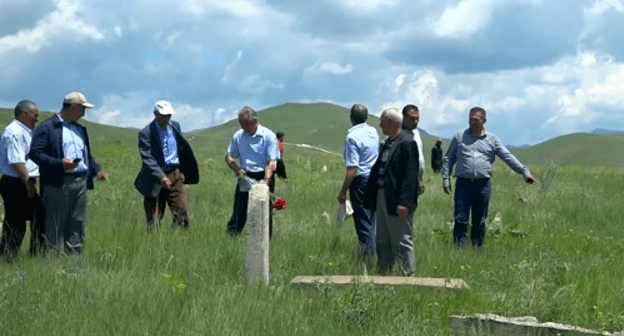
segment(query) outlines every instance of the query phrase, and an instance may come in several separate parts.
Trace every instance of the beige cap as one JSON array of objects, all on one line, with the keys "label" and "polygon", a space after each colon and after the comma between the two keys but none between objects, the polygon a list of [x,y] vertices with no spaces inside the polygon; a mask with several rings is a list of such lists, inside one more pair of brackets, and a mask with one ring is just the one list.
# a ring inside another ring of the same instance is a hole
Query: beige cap
[{"label": "beige cap", "polygon": [[79,92],[73,92],[65,96],[63,103],[66,104],[80,104],[87,108],[93,108],[94,106],[95,105],[89,103],[83,94]]},{"label": "beige cap", "polygon": [[155,110],[153,110],[161,115],[170,115],[175,114],[175,112],[170,102],[162,100],[158,101],[155,105]]}]

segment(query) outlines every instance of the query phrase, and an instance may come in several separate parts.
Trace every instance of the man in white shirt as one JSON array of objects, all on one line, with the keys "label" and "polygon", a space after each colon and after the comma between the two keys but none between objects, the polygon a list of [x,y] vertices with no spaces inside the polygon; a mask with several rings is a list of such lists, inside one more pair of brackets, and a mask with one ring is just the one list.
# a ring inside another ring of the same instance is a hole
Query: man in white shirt
[{"label": "man in white shirt", "polygon": [[422,141],[417,127],[419,122],[419,118],[420,116],[418,107],[412,104],[409,104],[404,107],[402,111],[403,119],[402,128],[412,133],[413,134],[414,140],[417,144],[418,149],[419,165],[418,170],[419,192],[421,195],[424,191],[423,175],[425,168],[425,160],[424,158]]},{"label": "man in white shirt", "polygon": [[28,154],[32,138],[32,131],[38,121],[39,111],[36,104],[28,100],[24,100],[19,102],[15,108],[15,118],[4,130],[0,136],[0,171],[3,175],[0,181],[0,193],[4,201],[5,215],[0,243],[0,255],[4,256],[8,262],[16,258],[25,235],[26,229],[26,221],[30,221],[31,235],[30,254],[35,255],[43,252],[44,241],[43,232],[45,217],[45,211],[36,189],[36,181],[39,177],[39,167],[29,158]]}]

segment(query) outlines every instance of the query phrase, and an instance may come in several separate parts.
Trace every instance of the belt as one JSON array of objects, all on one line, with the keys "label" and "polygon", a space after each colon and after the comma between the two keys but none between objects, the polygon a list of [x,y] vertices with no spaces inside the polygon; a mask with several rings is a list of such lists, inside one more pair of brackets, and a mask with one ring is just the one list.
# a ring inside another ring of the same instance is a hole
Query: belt
[{"label": "belt", "polygon": [[467,182],[473,183],[477,182],[481,182],[489,180],[489,178],[469,178],[457,177],[457,179],[460,179]]},{"label": "belt", "polygon": [[163,169],[163,171],[165,174],[169,174],[179,169],[179,166],[172,166],[168,167],[164,167]]},{"label": "belt", "polygon": [[87,172],[74,172],[72,173],[65,173],[64,176],[69,177],[77,178],[81,177],[85,177],[87,176]]}]

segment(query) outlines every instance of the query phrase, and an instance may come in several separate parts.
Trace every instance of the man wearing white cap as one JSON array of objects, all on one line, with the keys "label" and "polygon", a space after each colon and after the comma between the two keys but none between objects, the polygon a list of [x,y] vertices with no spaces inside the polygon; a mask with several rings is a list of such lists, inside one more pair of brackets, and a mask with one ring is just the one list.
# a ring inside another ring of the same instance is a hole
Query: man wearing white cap
[{"label": "man wearing white cap", "polygon": [[84,230],[86,215],[87,196],[86,191],[93,188],[93,177],[103,181],[106,177],[105,173],[100,171],[100,166],[92,157],[86,128],[76,122],[85,114],[85,108],[93,108],[92,104],[88,103],[84,95],[78,92],[73,92],[65,96],[61,111],[40,124],[36,129],[32,139],[29,156],[39,167],[42,199],[46,209],[46,215],[44,235],[47,247],[59,252],[61,248],[61,241],[64,241],[64,251],[69,254],[81,252],[84,244]]},{"label": "man wearing white cap", "polygon": [[181,129],[179,123],[171,120],[171,116],[176,113],[169,102],[162,100],[156,103],[154,109],[155,119],[139,132],[139,141],[138,146],[142,161],[142,168],[135,181],[135,187],[144,197],[144,207],[149,231],[158,228],[163,217],[166,204],[168,204],[173,216],[173,228],[187,228],[189,224],[185,193],[184,184],[195,184],[199,182],[199,176],[197,163],[190,145],[182,136]]}]

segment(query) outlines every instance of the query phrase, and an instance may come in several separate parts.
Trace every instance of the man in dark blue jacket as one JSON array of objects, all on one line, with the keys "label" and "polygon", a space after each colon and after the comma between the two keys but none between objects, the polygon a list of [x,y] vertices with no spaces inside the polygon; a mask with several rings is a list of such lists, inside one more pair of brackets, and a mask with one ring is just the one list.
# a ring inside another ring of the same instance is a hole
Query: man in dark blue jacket
[{"label": "man in dark blue jacket", "polygon": [[389,273],[397,260],[400,264],[404,275],[409,276],[413,275],[415,270],[415,261],[413,245],[413,216],[417,206],[419,191],[418,166],[418,148],[412,134],[401,129],[403,116],[397,108],[391,107],[382,112],[380,126],[384,134],[388,136],[380,150],[378,158],[372,169],[367,183],[366,192],[365,207],[372,210],[376,210],[376,234],[375,241],[378,258],[378,269],[381,274]]},{"label": "man in dark blue jacket", "polygon": [[167,202],[173,216],[173,228],[187,228],[189,224],[185,193],[183,184],[197,184],[199,180],[198,166],[192,150],[189,144],[182,136],[179,123],[171,120],[171,115],[175,113],[170,103],[164,100],[156,103],[154,111],[155,119],[139,132],[139,150],[142,160],[142,168],[135,181],[135,187],[144,197],[144,207],[149,231],[158,228],[163,217]]},{"label": "man in dark blue jacket", "polygon": [[106,174],[100,171],[100,165],[92,158],[87,129],[76,122],[85,114],[85,108],[93,108],[92,104],[88,103],[84,95],[78,92],[73,92],[65,96],[61,111],[45,121],[36,128],[31,144],[29,156],[39,167],[40,173],[41,192],[46,211],[46,216],[44,234],[47,247],[59,252],[62,239],[64,241],[65,253],[81,253],[84,243],[84,228],[86,216],[87,194],[87,189],[93,189],[93,176],[102,181],[106,178]]}]

